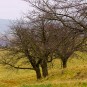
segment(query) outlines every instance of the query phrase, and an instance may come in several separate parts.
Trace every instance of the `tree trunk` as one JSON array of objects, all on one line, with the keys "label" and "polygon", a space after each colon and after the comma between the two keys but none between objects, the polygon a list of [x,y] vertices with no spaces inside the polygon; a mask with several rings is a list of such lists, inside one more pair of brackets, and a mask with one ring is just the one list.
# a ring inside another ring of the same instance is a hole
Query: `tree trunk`
[{"label": "tree trunk", "polygon": [[41,79],[41,74],[40,69],[41,68],[37,67],[35,69],[37,79]]},{"label": "tree trunk", "polygon": [[62,60],[63,66],[63,68],[66,68],[67,66],[67,58],[66,58]]},{"label": "tree trunk", "polygon": [[36,64],[36,62],[32,56],[30,55],[29,54],[28,48],[26,51],[25,49],[25,54],[29,60],[36,73],[37,80],[38,79],[42,78],[41,77],[41,74],[39,66],[39,64]]},{"label": "tree trunk", "polygon": [[44,59],[41,64],[42,72],[43,77],[44,77],[48,76],[48,72],[47,65],[47,61]]}]

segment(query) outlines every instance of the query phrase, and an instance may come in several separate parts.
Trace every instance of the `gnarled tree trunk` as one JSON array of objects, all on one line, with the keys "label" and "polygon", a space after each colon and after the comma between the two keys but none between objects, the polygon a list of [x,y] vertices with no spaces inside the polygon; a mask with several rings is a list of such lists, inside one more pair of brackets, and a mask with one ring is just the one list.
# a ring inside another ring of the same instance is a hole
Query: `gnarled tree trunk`
[{"label": "gnarled tree trunk", "polygon": [[48,76],[48,71],[47,64],[47,60],[45,59],[43,59],[41,63],[42,72],[43,76],[44,77]]},{"label": "gnarled tree trunk", "polygon": [[38,79],[42,78],[41,77],[41,73],[40,70],[39,63],[37,64],[33,57],[30,55],[29,54],[28,50],[25,50],[25,54],[29,60],[36,73],[37,80]]},{"label": "gnarled tree trunk", "polygon": [[68,58],[63,58],[62,61],[62,65],[64,69],[65,67],[66,69],[67,65]]},{"label": "gnarled tree trunk", "polygon": [[41,68],[37,67],[35,69],[37,79],[41,79],[41,74],[40,69]]}]

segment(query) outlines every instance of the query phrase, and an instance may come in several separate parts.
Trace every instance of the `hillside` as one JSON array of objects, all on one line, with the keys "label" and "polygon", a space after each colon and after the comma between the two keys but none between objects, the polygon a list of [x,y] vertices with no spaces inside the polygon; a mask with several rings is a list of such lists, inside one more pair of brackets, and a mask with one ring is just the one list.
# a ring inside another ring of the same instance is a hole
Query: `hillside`
[{"label": "hillside", "polygon": [[[79,57],[78,58],[76,57],[72,57],[74,58],[69,59],[68,63],[68,67],[64,70],[61,69],[61,61],[58,59],[55,60],[51,63],[48,64],[49,72],[49,76],[46,78],[45,79],[43,78],[40,80],[36,80],[35,73],[34,71],[28,70],[17,70],[10,68],[6,68],[8,67],[4,68],[3,66],[0,66],[0,87],[87,87],[87,60],[86,62],[87,55],[84,53],[79,53]],[[3,53],[3,51],[0,51],[0,55],[4,54]],[[81,55],[82,58],[80,58]],[[53,66],[52,65],[53,62]]]},{"label": "hillside", "polygon": [[8,31],[10,23],[10,20],[6,19],[0,19],[0,33],[6,33],[4,32]]},{"label": "hillside", "polygon": [[11,20],[5,19],[0,19],[0,46],[3,45],[1,46],[5,46],[7,42],[6,41],[2,41],[4,40],[1,38],[3,38],[3,34],[7,33],[9,30],[9,28]]}]

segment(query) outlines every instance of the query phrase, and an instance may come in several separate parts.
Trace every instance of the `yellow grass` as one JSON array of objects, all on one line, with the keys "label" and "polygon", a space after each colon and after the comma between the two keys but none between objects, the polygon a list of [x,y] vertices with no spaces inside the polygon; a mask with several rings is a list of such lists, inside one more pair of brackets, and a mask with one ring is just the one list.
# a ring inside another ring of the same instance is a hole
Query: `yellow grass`
[{"label": "yellow grass", "polygon": [[[28,86],[26,85],[31,85],[33,86],[29,86],[30,87],[41,87],[39,86],[34,86],[35,85],[46,84],[50,84],[52,85],[48,87],[87,87],[87,58],[86,60],[87,56],[85,53],[76,52],[81,56],[83,57],[78,59],[76,57],[74,58],[69,59],[67,66],[67,69],[63,70],[61,68],[61,61],[58,59],[56,59],[52,62],[54,66],[52,68],[52,64],[50,63],[48,64],[49,68],[48,66],[49,72],[49,76],[46,78],[45,79],[43,78],[40,80],[36,80],[35,73],[34,71],[28,70],[24,70],[6,69],[4,66],[0,65],[0,87],[27,87],[29,87]],[[4,55],[5,53],[1,51],[0,54],[0,55]],[[63,75],[62,73],[63,71]]]}]

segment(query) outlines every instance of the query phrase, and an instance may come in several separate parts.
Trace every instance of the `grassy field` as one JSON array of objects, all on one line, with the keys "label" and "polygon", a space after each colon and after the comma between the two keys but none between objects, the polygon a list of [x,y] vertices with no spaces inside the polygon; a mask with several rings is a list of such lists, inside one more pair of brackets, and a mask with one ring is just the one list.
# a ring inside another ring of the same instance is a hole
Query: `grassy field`
[{"label": "grassy field", "polygon": [[43,79],[43,78],[40,80],[36,80],[35,73],[34,71],[28,70],[15,70],[7,69],[2,66],[0,66],[0,87],[87,87],[87,55],[84,53],[82,53],[76,52],[81,56],[77,57],[73,56],[73,58],[70,58],[67,65],[67,69],[63,70],[61,68],[61,61],[58,59],[57,59],[52,62],[53,63],[53,67],[51,63],[47,65],[50,66],[48,67],[49,71],[49,76],[47,78]]}]

